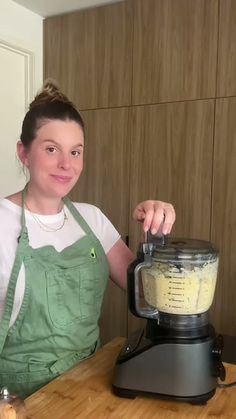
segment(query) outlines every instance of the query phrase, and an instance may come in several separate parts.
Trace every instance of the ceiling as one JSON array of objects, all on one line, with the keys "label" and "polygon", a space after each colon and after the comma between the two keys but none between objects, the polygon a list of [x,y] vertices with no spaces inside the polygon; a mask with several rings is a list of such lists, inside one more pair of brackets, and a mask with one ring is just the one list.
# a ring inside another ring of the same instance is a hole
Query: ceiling
[{"label": "ceiling", "polygon": [[12,0],[16,3],[44,17],[66,13],[77,10],[82,9],[103,5],[109,3],[113,3],[124,0],[51,0],[53,1],[47,0]]}]

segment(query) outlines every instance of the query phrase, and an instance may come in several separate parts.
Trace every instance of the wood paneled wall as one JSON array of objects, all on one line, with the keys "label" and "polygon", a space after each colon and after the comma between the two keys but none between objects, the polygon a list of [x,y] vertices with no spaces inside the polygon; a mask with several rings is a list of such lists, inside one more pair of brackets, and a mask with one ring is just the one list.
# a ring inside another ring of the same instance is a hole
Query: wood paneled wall
[{"label": "wood paneled wall", "polygon": [[155,103],[213,97],[215,92],[217,46],[217,14],[218,0],[212,0],[163,0],[135,0],[134,9],[133,79],[133,104]]},{"label": "wood paneled wall", "polygon": [[130,3],[125,1],[120,3],[86,10],[52,18],[46,19],[44,23],[44,61],[45,75],[52,75],[60,81],[61,87],[77,105],[81,109],[90,109],[130,105],[131,95],[132,60],[132,28],[131,7]]},{"label": "wood paneled wall", "polygon": [[[99,206],[117,227],[123,238],[129,236],[130,246],[134,251],[142,237],[141,227],[131,219],[131,212],[137,202],[151,197],[169,201],[175,205],[177,217],[173,235],[212,240],[220,249],[220,267],[216,294],[211,313],[212,320],[218,332],[236,335],[236,265],[234,236],[236,228],[236,205],[234,190],[236,186],[236,32],[236,0],[127,0],[115,4],[49,18],[44,20],[44,76],[57,79],[62,88],[82,111],[86,125],[86,145],[85,170],[80,182],[71,195],[73,199],[92,203]],[[103,342],[117,335],[126,335],[141,324],[127,310],[126,294],[111,283],[105,298],[101,322]]]},{"label": "wood paneled wall", "polygon": [[236,47],[235,43],[236,37],[236,4],[235,0],[219,0],[219,36],[218,47],[217,88],[217,97],[225,97],[236,96]]},{"label": "wood paneled wall", "polygon": [[220,267],[215,299],[212,309],[212,317],[219,330],[227,331],[230,334],[236,334],[236,244],[235,236],[236,232],[236,97],[230,98],[216,99],[215,134],[214,165],[213,185],[212,208],[211,239],[220,248]]}]

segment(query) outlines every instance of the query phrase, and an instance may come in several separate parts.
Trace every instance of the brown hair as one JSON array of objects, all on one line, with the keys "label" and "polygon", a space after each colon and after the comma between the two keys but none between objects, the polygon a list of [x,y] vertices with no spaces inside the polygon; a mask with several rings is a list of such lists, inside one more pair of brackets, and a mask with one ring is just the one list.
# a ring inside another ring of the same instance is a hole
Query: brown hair
[{"label": "brown hair", "polygon": [[25,147],[29,148],[36,136],[39,128],[50,120],[60,120],[64,121],[69,120],[77,122],[84,132],[84,123],[82,118],[75,106],[60,90],[55,81],[48,79],[44,82],[43,89],[39,92],[31,103],[23,121],[21,134],[20,138]]}]

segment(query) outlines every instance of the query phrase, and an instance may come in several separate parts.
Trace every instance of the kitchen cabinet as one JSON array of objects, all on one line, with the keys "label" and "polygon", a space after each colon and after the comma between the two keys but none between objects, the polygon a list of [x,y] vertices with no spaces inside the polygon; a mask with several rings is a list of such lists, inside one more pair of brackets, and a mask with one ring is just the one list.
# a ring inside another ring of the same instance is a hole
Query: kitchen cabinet
[{"label": "kitchen cabinet", "polygon": [[215,299],[212,309],[212,317],[215,327],[220,331],[229,335],[235,335],[236,327],[236,312],[235,308],[236,296],[236,260],[235,256],[236,252],[236,243],[235,239],[236,227],[236,167],[235,163],[236,153],[236,98],[229,98],[217,99],[216,104],[215,135],[213,185],[211,233],[211,240],[217,245],[220,250],[220,267]]},{"label": "kitchen cabinet", "polygon": [[145,104],[205,98],[215,97],[217,48],[217,22],[218,0],[197,0],[192,1],[186,0],[134,0],[134,32],[133,55],[133,85],[132,104]]},{"label": "kitchen cabinet", "polygon": [[219,48],[218,55],[217,90],[217,97],[234,96],[236,95],[236,45],[236,4],[235,0],[220,0],[219,3],[220,7],[219,20]]},{"label": "kitchen cabinet", "polygon": [[61,87],[77,105],[81,109],[89,109],[129,105],[131,96],[131,85],[132,53],[131,49],[132,33],[132,21],[130,3],[125,1],[109,5],[105,7],[100,7],[48,18],[44,22],[44,77],[53,77],[60,82]]}]

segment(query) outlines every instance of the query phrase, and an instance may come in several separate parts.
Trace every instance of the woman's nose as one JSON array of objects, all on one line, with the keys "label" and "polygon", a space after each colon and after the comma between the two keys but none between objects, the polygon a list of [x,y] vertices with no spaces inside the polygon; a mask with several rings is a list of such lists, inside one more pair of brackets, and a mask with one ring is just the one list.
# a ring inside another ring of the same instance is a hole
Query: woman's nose
[{"label": "woman's nose", "polygon": [[71,164],[70,163],[70,156],[69,156],[66,154],[61,154],[58,162],[58,166],[61,168],[65,170],[68,170],[69,169]]}]

